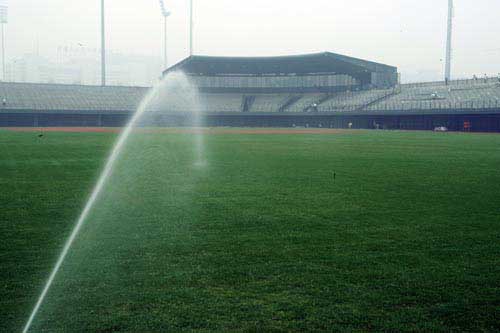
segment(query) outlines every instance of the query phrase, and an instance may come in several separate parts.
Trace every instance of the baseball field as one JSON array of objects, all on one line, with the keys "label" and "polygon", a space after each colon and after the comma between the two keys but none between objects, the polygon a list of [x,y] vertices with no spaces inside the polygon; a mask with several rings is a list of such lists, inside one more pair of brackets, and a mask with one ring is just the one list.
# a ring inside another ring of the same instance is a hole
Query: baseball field
[{"label": "baseball field", "polygon": [[[67,257],[33,324],[33,332],[286,332],[309,331],[365,332],[498,332],[500,323],[500,135],[418,132],[245,129],[210,129],[203,134],[203,165],[192,166],[193,134],[185,130],[140,132],[120,161]],[[0,332],[21,332],[47,279],[96,182],[117,135],[116,131],[79,129],[18,130],[0,129]]]}]

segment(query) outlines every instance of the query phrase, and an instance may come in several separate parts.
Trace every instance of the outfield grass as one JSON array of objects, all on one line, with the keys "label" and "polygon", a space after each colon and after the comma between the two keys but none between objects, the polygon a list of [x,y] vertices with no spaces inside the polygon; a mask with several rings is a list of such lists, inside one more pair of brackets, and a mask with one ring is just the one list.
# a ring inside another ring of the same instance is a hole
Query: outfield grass
[{"label": "outfield grass", "polygon": [[[136,171],[118,169],[112,185],[94,214],[95,223],[85,228],[36,323],[36,331],[141,332],[168,331],[354,331],[491,332],[500,331],[500,135],[415,132],[387,132],[363,131],[340,134],[262,135],[214,134],[206,136],[207,166],[199,170],[185,167],[193,136],[186,134],[156,134],[155,145],[139,155],[130,154],[123,164]],[[0,131],[0,331],[19,333],[85,201],[116,135],[108,133],[46,133],[42,139],[35,133]],[[159,153],[160,162],[140,164],[145,155],[152,162]],[[123,187],[134,190],[122,194]]]}]

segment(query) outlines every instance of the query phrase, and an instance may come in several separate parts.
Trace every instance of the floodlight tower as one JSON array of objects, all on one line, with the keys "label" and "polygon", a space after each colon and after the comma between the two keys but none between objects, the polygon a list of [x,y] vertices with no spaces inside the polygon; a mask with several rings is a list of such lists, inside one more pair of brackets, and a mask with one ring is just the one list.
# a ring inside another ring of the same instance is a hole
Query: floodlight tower
[{"label": "floodlight tower", "polygon": [[167,11],[164,2],[164,0],[158,0],[160,1],[160,5],[161,13],[164,19],[164,69],[168,68],[168,54],[167,41],[168,43],[167,34],[167,20],[168,18],[171,14],[171,12]]},{"label": "floodlight tower", "polygon": [[105,47],[106,49],[105,34],[105,1],[101,0],[101,84],[102,86],[106,86],[106,52]]},{"label": "floodlight tower", "polygon": [[194,31],[194,23],[193,14],[194,10],[193,5],[194,7],[193,0],[190,0],[190,43],[189,48],[190,56],[192,56],[194,51],[193,48],[193,41],[194,35],[193,37]]},{"label": "floodlight tower", "polygon": [[451,71],[452,49],[452,37],[453,27],[454,5],[454,1],[452,0],[448,0],[448,11],[447,34],[446,54],[445,75],[445,81],[447,82],[451,80]]},{"label": "floodlight tower", "polygon": [[6,81],[5,58],[5,40],[4,25],[8,23],[8,5],[7,0],[0,0],[0,26],[1,42],[2,64],[2,81]]}]

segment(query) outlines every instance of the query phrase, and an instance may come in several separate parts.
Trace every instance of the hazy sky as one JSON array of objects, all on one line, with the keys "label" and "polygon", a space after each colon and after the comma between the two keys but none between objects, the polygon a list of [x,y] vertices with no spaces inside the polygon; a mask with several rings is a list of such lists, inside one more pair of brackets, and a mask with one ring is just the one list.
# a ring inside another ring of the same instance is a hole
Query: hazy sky
[{"label": "hazy sky", "polygon": [[[442,75],[446,29],[447,0],[251,0],[195,0],[195,18],[196,22],[195,53],[211,55],[278,55],[330,51],[399,66],[405,81]],[[41,55],[54,56],[58,46],[76,46],[80,43],[91,48],[99,47],[100,0],[9,0],[9,21],[6,32],[8,58],[33,52],[37,45]],[[487,73],[493,76],[500,72],[500,38],[500,0],[455,0],[454,58],[453,73],[460,77]],[[107,42],[109,48],[125,53],[161,56],[162,24],[158,0],[106,0],[107,16]],[[173,13],[169,21],[169,62],[177,62],[188,54],[188,0],[166,0],[167,6]]]}]

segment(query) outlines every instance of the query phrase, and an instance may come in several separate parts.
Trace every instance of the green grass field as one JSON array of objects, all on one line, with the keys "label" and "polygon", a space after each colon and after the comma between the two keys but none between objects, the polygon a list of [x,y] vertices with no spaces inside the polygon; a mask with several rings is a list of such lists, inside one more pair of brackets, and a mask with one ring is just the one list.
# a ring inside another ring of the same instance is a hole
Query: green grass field
[{"label": "green grass field", "polygon": [[[500,330],[500,135],[415,132],[357,131],[333,134],[212,134],[205,137],[208,165],[198,172],[184,166],[192,139],[190,134],[156,134],[156,143],[140,155],[154,161],[158,153],[166,160],[144,166],[130,154],[127,174],[118,169],[112,187],[103,195],[101,204],[76,245],[35,323],[33,332],[162,332],[166,331],[235,332],[289,331],[396,332],[496,332]],[[36,133],[0,130],[0,332],[20,332],[66,239],[87,198],[116,135],[109,133],[47,133],[40,139]],[[119,188],[133,188],[124,194]]]}]

